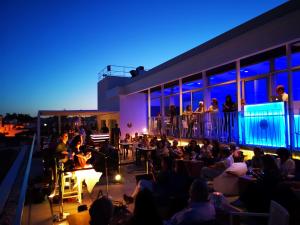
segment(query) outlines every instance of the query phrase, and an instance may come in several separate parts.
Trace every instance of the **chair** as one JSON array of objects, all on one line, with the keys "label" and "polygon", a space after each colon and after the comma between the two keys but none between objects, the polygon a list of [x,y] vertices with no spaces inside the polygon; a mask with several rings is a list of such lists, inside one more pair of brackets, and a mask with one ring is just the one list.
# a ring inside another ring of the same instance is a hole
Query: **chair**
[{"label": "chair", "polygon": [[262,213],[242,212],[232,212],[230,217],[230,221],[231,225],[233,225],[234,220],[233,219],[234,216],[238,216],[243,217],[241,216],[248,217],[264,217],[268,218],[268,225],[288,225],[289,223],[289,214],[287,210],[282,206],[278,203],[274,201],[271,201],[270,208],[270,212],[268,213]]}]

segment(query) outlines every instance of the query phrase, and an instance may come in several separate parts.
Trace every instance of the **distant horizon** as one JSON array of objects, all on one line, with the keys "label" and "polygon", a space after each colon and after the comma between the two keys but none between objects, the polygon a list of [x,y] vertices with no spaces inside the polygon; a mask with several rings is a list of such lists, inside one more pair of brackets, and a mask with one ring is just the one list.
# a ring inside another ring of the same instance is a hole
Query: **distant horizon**
[{"label": "distant horizon", "polygon": [[215,0],[207,2],[191,0],[183,2],[167,0],[163,1],[155,0],[142,2],[133,0],[127,1],[117,1],[113,0],[108,2],[91,1],[87,4],[83,1],[56,0],[34,1],[13,1],[0,2],[0,27],[4,35],[0,35],[0,70],[2,85],[0,92],[0,115],[4,116],[8,113],[27,114],[31,116],[37,116],[38,110],[97,110],[97,92],[98,72],[106,66],[112,64],[124,66],[143,66],[148,69],[155,67],[233,28],[286,2],[282,0],[261,1],[257,0],[239,2],[232,0],[227,1]]}]

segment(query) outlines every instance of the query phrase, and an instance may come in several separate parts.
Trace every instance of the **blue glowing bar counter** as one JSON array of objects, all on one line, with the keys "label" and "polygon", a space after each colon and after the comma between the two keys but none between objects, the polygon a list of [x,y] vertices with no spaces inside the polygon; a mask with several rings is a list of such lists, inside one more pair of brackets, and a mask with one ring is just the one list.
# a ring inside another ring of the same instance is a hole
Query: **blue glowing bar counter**
[{"label": "blue glowing bar counter", "polygon": [[244,107],[243,122],[243,127],[240,126],[240,135],[242,135],[243,142],[247,145],[263,146],[272,147],[287,147],[289,144],[289,127],[287,115],[284,102],[274,102],[268,103],[251,105],[247,105]]}]

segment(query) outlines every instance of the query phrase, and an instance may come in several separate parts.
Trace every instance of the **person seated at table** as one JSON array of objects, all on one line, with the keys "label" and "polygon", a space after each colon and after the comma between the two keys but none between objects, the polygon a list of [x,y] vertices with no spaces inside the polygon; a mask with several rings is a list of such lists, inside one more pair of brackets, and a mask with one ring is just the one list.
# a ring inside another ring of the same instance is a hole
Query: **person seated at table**
[{"label": "person seated at table", "polygon": [[280,172],[276,164],[276,161],[274,157],[270,155],[263,155],[263,171],[252,174],[257,178],[256,182],[250,183],[244,192],[240,196],[241,201],[246,207],[249,211],[256,212],[268,212],[271,199],[273,198],[277,187],[281,180]]},{"label": "person seated at table", "polygon": [[185,209],[175,214],[170,220],[166,222],[167,225],[171,225],[192,224],[200,224],[205,222],[214,221],[216,216],[216,214],[214,206],[209,202],[208,197],[209,196],[208,187],[205,181],[200,179],[196,179],[192,184],[190,190],[189,195],[190,193],[190,201],[189,206]]},{"label": "person seated at table", "polygon": [[263,167],[263,159],[264,153],[263,149],[259,148],[260,147],[256,147],[253,149],[254,155],[251,160],[251,165],[252,169],[262,169]]},{"label": "person seated at table", "polygon": [[208,164],[212,164],[213,163],[213,159],[212,150],[213,146],[210,143],[209,139],[205,138],[204,138],[202,142],[203,142],[203,145],[201,147],[200,153],[198,157],[198,159],[202,160],[203,161]]},{"label": "person seated at table", "polygon": [[59,138],[59,142],[55,149],[55,157],[57,160],[57,162],[60,161],[64,163],[66,163],[68,160],[68,133],[66,132],[62,132]]},{"label": "person seated at table", "polygon": [[229,148],[228,147],[224,147],[221,151],[221,160],[217,162],[212,165],[205,167],[204,166],[201,170],[201,177],[205,178],[203,179],[211,180],[216,177],[223,173],[226,169],[230,167],[234,161],[234,160]]},{"label": "person seated at table", "polygon": [[71,150],[75,165],[76,168],[84,168],[87,163],[87,161],[91,158],[91,154],[89,151],[86,155],[82,150],[82,140],[80,135],[78,135],[74,137],[70,145]]},{"label": "person seated at table", "polygon": [[172,165],[172,160],[168,157],[163,157],[161,161],[161,169],[156,176],[152,172],[152,180],[148,180],[144,179],[139,180],[133,192],[130,196],[125,194],[124,193],[123,198],[127,204],[131,204],[134,200],[138,193],[142,190],[147,189],[154,193],[158,196],[162,196],[167,195],[172,187],[171,182],[172,176],[173,178]]},{"label": "person seated at table", "polygon": [[104,196],[94,201],[90,207],[89,211],[90,217],[90,225],[109,225],[111,221],[113,216],[114,208],[111,200],[107,197]]},{"label": "person seated at table", "polygon": [[[121,139],[121,143],[131,143],[131,137],[129,133],[127,133],[126,132],[125,137],[122,141]],[[124,150],[124,156],[126,159],[128,155],[129,145],[122,145],[122,146]]]},{"label": "person seated at table", "polygon": [[196,159],[196,158],[200,153],[201,149],[200,149],[199,145],[198,145],[196,140],[192,139],[186,147],[185,145],[185,152],[189,154],[190,159]]},{"label": "person seated at table", "polygon": [[163,222],[158,212],[156,202],[155,204],[153,193],[147,189],[144,189],[137,193],[134,204],[134,208],[132,217],[129,220],[125,225],[163,225]]},{"label": "person seated at table", "polygon": [[150,145],[149,140],[147,136],[148,135],[144,135],[140,138],[139,139],[139,145],[138,143],[139,147],[149,147]]},{"label": "person seated at table", "polygon": [[247,165],[244,161],[244,156],[242,151],[236,151],[233,156],[234,159],[234,163],[229,167],[220,175],[213,179],[213,186],[214,190],[222,193],[225,195],[238,195],[239,193],[239,177],[242,176],[246,175],[247,171]]},{"label": "person seated at table", "polygon": [[178,141],[175,139],[174,141],[173,139],[173,143],[171,147],[170,148],[170,154],[172,158],[177,159],[183,159],[184,154],[181,147],[178,146]]},{"label": "person seated at table", "polygon": [[213,141],[212,139],[211,146],[212,144],[212,148],[211,150],[213,158],[215,162],[220,161],[220,159],[221,155],[220,157],[221,148],[220,144],[218,140],[214,139]]},{"label": "person seated at table", "polygon": [[139,140],[139,136],[137,131],[132,139],[132,142],[138,142]]},{"label": "person seated at table", "polygon": [[291,160],[291,155],[289,151],[285,148],[282,147],[277,149],[277,155],[278,157],[276,161],[278,167],[283,178],[293,178],[295,174],[295,162],[292,158]]},{"label": "person seated at table", "polygon": [[164,157],[169,157],[170,153],[169,149],[168,148],[165,144],[166,143],[162,141],[158,141],[157,146],[156,153],[157,157],[161,158]]},{"label": "person seated at table", "polygon": [[152,136],[154,137],[150,140],[150,146],[157,146],[158,142],[158,140],[156,136]]},{"label": "person seated at table", "polygon": [[168,149],[171,145],[170,141],[168,140],[166,134],[163,134],[161,137],[161,141],[164,142],[165,146],[167,146]]}]

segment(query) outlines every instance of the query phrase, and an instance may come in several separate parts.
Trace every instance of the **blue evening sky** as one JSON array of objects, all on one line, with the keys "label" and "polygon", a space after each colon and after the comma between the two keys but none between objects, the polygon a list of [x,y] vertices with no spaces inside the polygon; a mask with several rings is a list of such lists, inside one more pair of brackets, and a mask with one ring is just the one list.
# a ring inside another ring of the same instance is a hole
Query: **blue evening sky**
[{"label": "blue evening sky", "polygon": [[158,65],[238,25],[267,11],[285,2],[284,0],[206,0],[100,0],[96,1],[78,0],[0,0],[0,75],[1,79],[0,96],[0,114],[11,113],[28,113],[35,116],[39,109],[97,109],[97,90],[98,72],[108,64],[131,66],[143,65],[148,69]]}]

